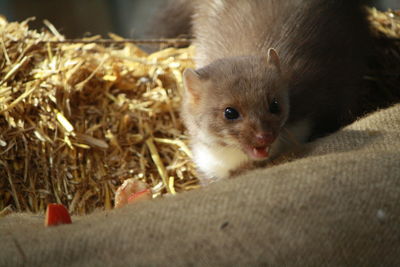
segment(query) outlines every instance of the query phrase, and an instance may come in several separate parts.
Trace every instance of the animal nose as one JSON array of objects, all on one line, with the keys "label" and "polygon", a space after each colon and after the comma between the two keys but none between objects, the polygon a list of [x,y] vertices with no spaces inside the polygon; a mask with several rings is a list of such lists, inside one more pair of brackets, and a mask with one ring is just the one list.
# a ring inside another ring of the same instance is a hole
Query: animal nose
[{"label": "animal nose", "polygon": [[262,146],[267,146],[273,143],[275,139],[274,134],[271,132],[259,132],[261,133],[257,133],[255,137],[257,145]]}]

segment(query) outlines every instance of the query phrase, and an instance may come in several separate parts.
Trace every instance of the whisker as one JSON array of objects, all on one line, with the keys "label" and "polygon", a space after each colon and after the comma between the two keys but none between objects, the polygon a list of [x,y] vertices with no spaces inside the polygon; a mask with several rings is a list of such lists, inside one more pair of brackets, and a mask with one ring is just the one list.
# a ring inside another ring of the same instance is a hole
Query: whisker
[{"label": "whisker", "polygon": [[296,146],[300,146],[301,144],[295,137],[295,136],[290,130],[285,127],[281,128],[286,132],[287,135],[282,135],[283,139],[287,139],[284,141],[287,141]]},{"label": "whisker", "polygon": [[282,134],[279,138],[279,141],[280,139],[283,143],[291,145],[292,144],[291,140],[290,140],[284,136]]}]

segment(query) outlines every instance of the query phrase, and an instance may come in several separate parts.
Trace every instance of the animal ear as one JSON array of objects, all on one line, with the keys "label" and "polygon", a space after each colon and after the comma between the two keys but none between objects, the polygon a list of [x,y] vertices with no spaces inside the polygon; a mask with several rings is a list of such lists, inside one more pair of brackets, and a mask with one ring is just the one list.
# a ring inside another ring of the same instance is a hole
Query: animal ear
[{"label": "animal ear", "polygon": [[190,98],[190,99],[193,103],[197,103],[200,99],[200,95],[201,85],[202,81],[200,76],[194,69],[188,68],[183,73],[183,81],[184,87]]},{"label": "animal ear", "polygon": [[271,48],[269,48],[267,57],[267,61],[268,65],[271,65],[277,68],[278,71],[281,72],[281,66],[279,57],[275,49]]}]

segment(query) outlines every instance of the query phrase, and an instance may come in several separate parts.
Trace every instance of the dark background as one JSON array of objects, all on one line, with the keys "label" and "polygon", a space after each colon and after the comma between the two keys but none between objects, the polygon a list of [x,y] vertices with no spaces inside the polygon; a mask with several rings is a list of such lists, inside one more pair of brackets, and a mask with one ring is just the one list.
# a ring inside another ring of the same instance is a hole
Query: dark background
[{"label": "dark background", "polygon": [[[106,37],[108,32],[112,32],[120,35],[126,38],[147,38],[146,33],[150,30],[149,27],[154,12],[164,4],[167,0],[0,0],[0,14],[4,14],[9,21],[20,21],[33,16],[37,17],[36,21],[29,24],[33,27],[39,29],[43,27],[42,19],[47,19],[68,38],[76,38],[94,34],[100,34]],[[389,8],[400,8],[400,0],[377,0],[375,5],[382,10]]]}]

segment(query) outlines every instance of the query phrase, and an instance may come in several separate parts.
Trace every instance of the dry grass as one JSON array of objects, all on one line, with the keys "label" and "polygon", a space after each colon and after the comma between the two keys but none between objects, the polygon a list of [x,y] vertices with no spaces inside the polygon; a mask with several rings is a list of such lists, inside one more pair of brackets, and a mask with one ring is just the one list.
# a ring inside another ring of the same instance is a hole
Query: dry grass
[{"label": "dry grass", "polygon": [[370,92],[366,100],[365,110],[370,111],[376,109],[376,107],[385,107],[396,102],[400,102],[400,10],[396,11],[380,12],[375,9],[370,9],[369,12],[370,16],[369,17],[375,34],[373,55],[371,56],[369,64],[370,72],[366,78],[367,80],[367,87],[369,88]]},{"label": "dry grass", "polygon": [[107,47],[93,43],[56,43],[64,38],[49,24],[49,31],[40,33],[29,30],[27,21],[20,23],[9,23],[2,18],[0,22],[1,36],[0,112],[0,211],[10,205],[17,211],[41,212],[49,202],[64,203],[73,214],[85,214],[97,208],[111,209],[116,188],[127,178],[134,178],[144,181],[153,189],[154,197],[167,193],[172,194],[197,187],[197,182],[179,115],[182,70],[191,64],[192,48],[178,49],[170,48],[148,55],[130,42]]}]

